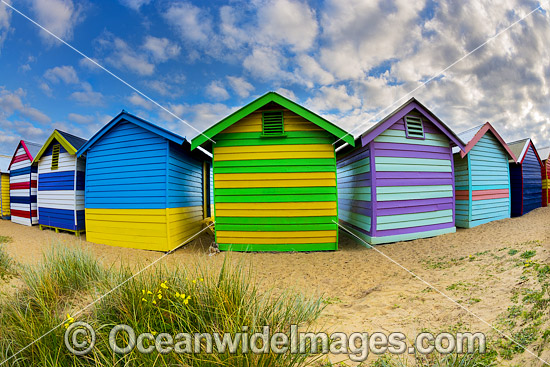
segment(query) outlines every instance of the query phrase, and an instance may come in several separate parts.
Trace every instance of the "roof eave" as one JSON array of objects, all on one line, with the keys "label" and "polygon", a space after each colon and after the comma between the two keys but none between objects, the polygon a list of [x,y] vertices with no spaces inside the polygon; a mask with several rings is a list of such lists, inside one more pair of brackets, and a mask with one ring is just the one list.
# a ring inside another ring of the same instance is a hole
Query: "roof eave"
[{"label": "roof eave", "polygon": [[267,103],[274,102],[301,116],[311,122],[324,129],[339,139],[353,146],[355,143],[353,136],[329,121],[275,92],[269,92],[255,100],[221,120],[193,139],[191,145],[192,150],[212,140],[213,137],[246,116],[267,104]]},{"label": "roof eave", "polygon": [[54,130],[54,131],[47,140],[36,155],[33,160],[33,163],[35,163],[39,161],[39,160],[45,152],[50,143],[55,139],[65,148],[69,154],[73,155],[77,152],[76,148],[69,143],[57,130]]}]

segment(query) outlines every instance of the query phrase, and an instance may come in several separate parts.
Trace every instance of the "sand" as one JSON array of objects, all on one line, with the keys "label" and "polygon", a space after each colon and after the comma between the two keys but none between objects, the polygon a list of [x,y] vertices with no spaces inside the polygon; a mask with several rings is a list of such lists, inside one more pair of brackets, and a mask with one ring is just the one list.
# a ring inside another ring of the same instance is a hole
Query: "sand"
[{"label": "sand", "polygon": [[[159,261],[167,266],[198,263],[208,267],[219,267],[226,257],[252,266],[262,290],[272,289],[276,292],[291,289],[310,295],[323,295],[329,303],[319,323],[325,330],[347,332],[403,332],[410,337],[425,329],[436,332],[456,325],[461,330],[489,332],[490,328],[484,321],[493,324],[499,315],[512,305],[510,299],[523,269],[510,262],[507,251],[512,248],[522,251],[536,249],[535,261],[550,263],[550,208],[540,208],[522,217],[503,220],[433,238],[377,246],[375,250],[366,248],[344,235],[340,234],[340,249],[336,252],[302,253],[222,253],[208,257],[208,249],[213,237],[205,235]],[[144,266],[165,254],[155,252],[114,247],[86,242],[84,236],[79,240],[73,235],[27,227],[0,220],[0,235],[13,237],[13,242],[7,245],[7,250],[16,261],[27,265],[40,261],[41,253],[57,242],[71,246],[77,243],[89,249],[107,265],[124,263]],[[513,360],[514,364],[538,366],[542,364],[524,354]],[[550,359],[550,350],[542,352],[542,358]],[[477,317],[460,307],[461,304],[474,313]],[[447,290],[450,285],[459,283],[455,289]],[[445,294],[444,296],[429,287],[433,287]],[[383,256],[377,250],[385,254],[396,263]],[[455,304],[447,296],[459,302]]]}]

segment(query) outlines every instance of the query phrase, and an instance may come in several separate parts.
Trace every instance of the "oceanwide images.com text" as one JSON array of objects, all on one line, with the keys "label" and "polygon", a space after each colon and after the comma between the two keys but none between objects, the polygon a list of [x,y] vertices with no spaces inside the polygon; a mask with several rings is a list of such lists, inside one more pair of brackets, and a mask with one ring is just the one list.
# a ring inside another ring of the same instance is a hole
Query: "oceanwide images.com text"
[{"label": "oceanwide images.com text", "polygon": [[[155,353],[164,354],[175,353],[182,354],[215,353],[248,354],[246,353],[263,354],[271,353],[280,354],[302,354],[306,353],[321,354],[347,355],[351,361],[358,362],[365,361],[370,353],[377,354],[412,354],[416,353],[425,354],[436,352],[443,354],[454,353],[485,353],[486,339],[484,333],[441,333],[436,335],[429,333],[420,333],[411,341],[412,345],[408,345],[408,339],[403,333],[397,332],[387,334],[379,332],[372,333],[356,332],[349,334],[339,332],[329,333],[300,332],[298,325],[291,325],[287,332],[272,332],[270,326],[263,326],[260,332],[250,331],[246,325],[241,328],[241,332],[233,333],[180,333],[176,335],[165,333],[143,333],[138,335],[134,329],[127,325],[117,325],[110,330],[108,346],[114,353],[123,355],[135,351],[146,354]],[[96,334],[91,326],[83,322],[76,322],[67,329],[64,339],[66,346],[70,352],[76,355],[85,355],[91,353],[96,344]]]}]

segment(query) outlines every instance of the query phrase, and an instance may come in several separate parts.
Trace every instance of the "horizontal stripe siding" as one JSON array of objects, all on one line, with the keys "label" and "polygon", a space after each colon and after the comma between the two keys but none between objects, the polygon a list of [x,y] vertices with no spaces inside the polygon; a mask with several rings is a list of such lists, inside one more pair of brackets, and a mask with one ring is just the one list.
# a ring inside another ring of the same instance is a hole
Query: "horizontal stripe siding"
[{"label": "horizontal stripe siding", "polygon": [[87,151],[86,182],[86,208],[95,209],[164,209],[167,205],[167,180],[168,144],[165,139],[151,132],[131,123],[124,122],[115,126],[108,132]]},{"label": "horizontal stripe siding", "polygon": [[454,225],[450,226],[440,225],[433,225],[435,226],[417,227],[413,228],[413,230],[417,230],[409,233],[401,233],[403,230],[384,231],[384,236],[371,237],[370,242],[373,244],[382,244],[403,241],[417,240],[415,239],[434,237],[450,233],[455,233],[456,229]]},{"label": "horizontal stripe siding", "polygon": [[384,243],[392,239],[413,239],[423,237],[423,233],[454,231],[454,180],[451,151],[449,140],[439,129],[425,118],[423,118],[425,136],[424,140],[406,138],[403,118],[395,124],[391,128],[381,133],[374,141],[376,180],[376,230],[370,240],[374,243]]},{"label": "horizontal stripe siding", "polygon": [[168,208],[193,207],[202,207],[204,199],[203,188],[203,181],[202,162],[193,158],[180,147],[173,143],[169,143],[168,174],[168,186],[167,190],[168,200]]},{"label": "horizontal stripe siding", "polygon": [[522,165],[523,175],[523,215],[537,208],[542,206],[542,168],[533,150],[532,146],[530,146],[524,160]]},{"label": "horizontal stripe siding", "polygon": [[187,207],[185,208],[153,209],[94,209],[86,208],[85,212],[87,241],[115,246],[160,251],[168,251],[173,249],[184,241],[189,239],[191,232],[196,233],[202,222],[202,207]]},{"label": "horizontal stripe siding", "polygon": [[74,166],[72,171],[54,172],[43,173],[39,173],[38,184],[38,191],[68,190],[74,190],[75,170],[74,172]]},{"label": "horizontal stripe siding", "polygon": [[38,224],[63,229],[76,231],[77,230],[83,230],[85,227],[84,214],[84,210],[77,212],[73,210],[58,209],[41,207],[39,205],[38,212],[38,218],[39,216]]},{"label": "horizontal stripe siding", "polygon": [[37,198],[38,208],[54,208],[68,210],[83,210],[85,201],[85,192],[82,190],[77,190],[76,192],[73,190],[68,190],[64,191],[39,191]]},{"label": "horizontal stripe siding", "polygon": [[283,108],[284,129],[287,134],[284,138],[262,138],[261,112],[253,112],[216,136],[216,143],[213,150],[214,200],[216,219],[216,240],[221,249],[260,251],[317,250],[337,249],[337,227],[334,222],[337,216],[336,163],[332,135],[308,121]]},{"label": "horizontal stripe siding", "polygon": [[370,234],[371,229],[372,207],[372,195],[371,180],[372,176],[370,164],[370,151],[368,147],[364,147],[355,150],[345,156],[338,158],[337,180],[338,182],[338,199],[339,211],[338,216],[339,220],[345,224],[352,225],[363,230],[366,234]]},{"label": "horizontal stripe siding", "polygon": [[38,166],[38,173],[40,174],[52,172],[61,172],[72,171],[74,172],[76,164],[76,156],[66,152],[59,154],[58,163],[58,168],[53,170],[51,166],[52,164],[52,155],[47,156],[43,156],[39,159]]},{"label": "horizontal stripe siding", "polygon": [[37,172],[37,166],[31,166],[31,161],[21,145],[16,152],[14,162],[11,166],[9,181],[10,211],[12,222],[30,226],[37,223]]}]

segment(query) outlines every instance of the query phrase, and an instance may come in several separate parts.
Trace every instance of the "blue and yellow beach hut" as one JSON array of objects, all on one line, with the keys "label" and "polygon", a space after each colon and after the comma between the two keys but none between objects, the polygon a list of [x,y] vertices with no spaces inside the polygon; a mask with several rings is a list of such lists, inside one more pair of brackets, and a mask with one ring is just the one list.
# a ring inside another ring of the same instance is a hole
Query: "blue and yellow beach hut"
[{"label": "blue and yellow beach hut", "polygon": [[116,246],[162,251],[169,251],[183,244],[192,236],[201,230],[204,220],[209,216],[209,174],[211,158],[200,151],[191,153],[189,144],[186,139],[140,118],[123,111],[91,138],[77,153],[78,158],[86,155],[86,179],[85,199],[86,237],[88,241]]}]

